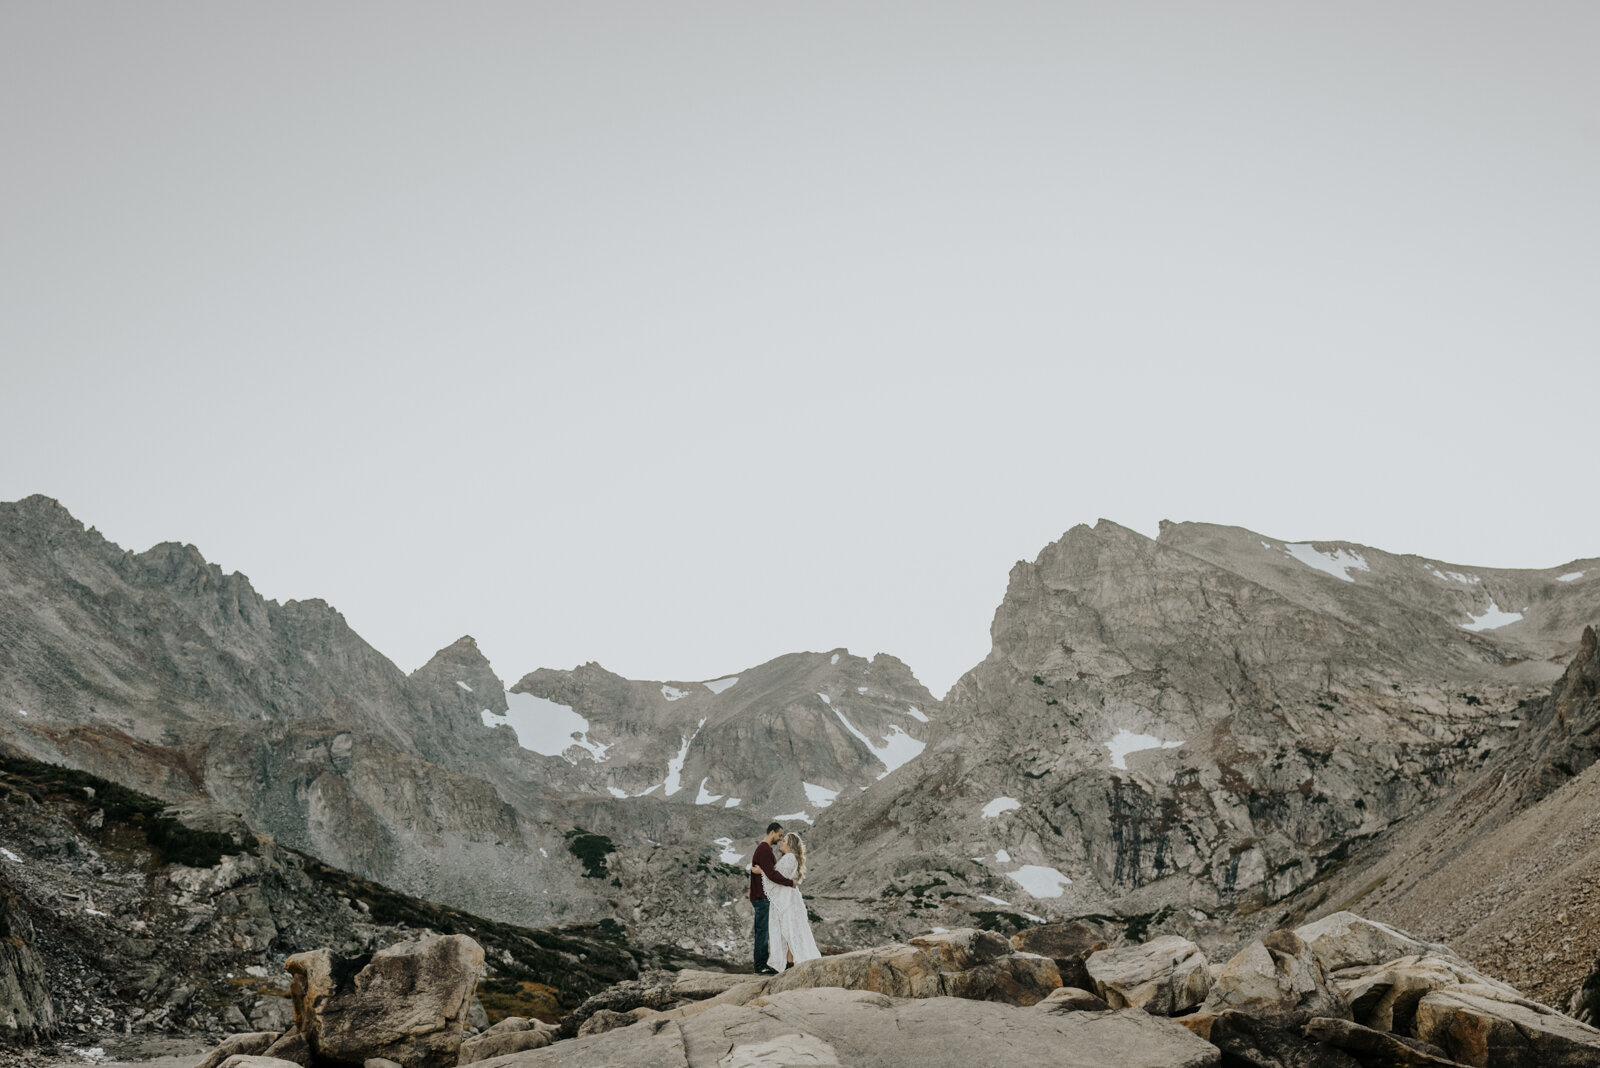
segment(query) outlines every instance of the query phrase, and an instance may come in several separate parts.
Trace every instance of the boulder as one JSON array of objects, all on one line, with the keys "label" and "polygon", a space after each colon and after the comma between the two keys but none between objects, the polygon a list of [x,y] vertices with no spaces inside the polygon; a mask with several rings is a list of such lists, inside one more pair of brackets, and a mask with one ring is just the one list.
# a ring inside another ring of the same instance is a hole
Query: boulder
[{"label": "boulder", "polygon": [[1350,1010],[1344,994],[1328,980],[1310,945],[1288,930],[1277,930],[1246,946],[1217,974],[1203,1008],[1216,1016],[1231,1010],[1244,1012],[1280,1027],[1302,1024],[1314,1017],[1349,1018]]},{"label": "boulder", "polygon": [[222,1062],[220,1068],[302,1068],[298,1063],[264,1055],[234,1055]]},{"label": "boulder", "polygon": [[912,944],[895,944],[807,961],[765,981],[766,993],[822,988],[841,988],[909,998],[954,997],[1029,1006],[1037,1003],[1061,985],[1058,969],[1050,958],[1014,953],[1006,940],[988,932],[966,930],[920,939]]},{"label": "boulder", "polygon": [[1169,1021],[1137,1011],[1053,1014],[996,1003],[942,997],[906,1000],[863,991],[824,988],[795,990],[758,998],[745,1007],[721,1003],[688,1018],[650,1017],[636,1026],[564,1042],[550,1048],[479,1063],[475,1068],[683,1068],[687,1064],[737,1068],[774,1065],[916,1065],[920,1068],[961,1068],[997,1064],[1047,1064],[1055,1068],[1210,1068],[1220,1063],[1218,1050]]},{"label": "boulder", "polygon": [[509,1016],[489,1026],[483,1031],[483,1035],[494,1035],[528,1030],[531,1025],[529,1018],[516,1016]]},{"label": "boulder", "polygon": [[1402,957],[1379,965],[1344,970],[1334,975],[1334,981],[1350,1003],[1351,1015],[1356,1022],[1380,1031],[1411,1032],[1417,1003],[1427,994],[1435,990],[1464,985],[1490,986],[1510,998],[1521,997],[1514,989],[1481,973],[1457,957],[1430,955]]},{"label": "boulder", "polygon": [[297,1025],[316,1059],[354,1064],[376,1056],[393,1060],[406,1068],[450,1068],[456,1064],[471,998],[484,969],[483,949],[470,937],[456,935],[428,937],[393,945],[368,957],[338,958],[325,949],[294,955],[285,962],[290,975]]},{"label": "boulder", "polygon": [[1422,997],[1416,1008],[1416,1036],[1443,1049],[1450,1058],[1478,1068],[1600,1068],[1600,1029],[1578,1022],[1549,1007],[1521,998],[1510,999],[1500,990],[1488,986],[1464,985],[1435,990]]},{"label": "boulder", "polygon": [[1045,956],[1054,960],[1061,975],[1063,984],[1086,989],[1092,984],[1084,963],[1089,955],[1107,948],[1107,942],[1095,929],[1080,921],[1061,924],[1047,924],[1028,928],[1012,936],[1011,944],[1017,951]]},{"label": "boulder", "polygon": [[1098,952],[1087,958],[1086,966],[1097,994],[1113,1008],[1139,1008],[1156,1015],[1175,1016],[1202,1005],[1210,991],[1211,983],[1206,957],[1195,944],[1179,936],[1165,936],[1143,944]]},{"label": "boulder", "polygon": [[384,1058],[369,1058],[363,1063],[363,1068],[403,1068],[395,1062]]},{"label": "boulder", "polygon": [[1053,992],[1033,1007],[1037,1010],[1059,1013],[1087,1011],[1109,1011],[1110,1007],[1105,1001],[1089,991],[1077,987],[1063,986]]},{"label": "boulder", "polygon": [[216,1068],[229,1058],[238,1055],[255,1055],[264,1054],[282,1035],[278,1032],[252,1032],[227,1036],[206,1058],[196,1064],[193,1068]]},{"label": "boulder", "polygon": [[1229,1010],[1215,1015],[1209,1027],[1209,1041],[1223,1053],[1223,1063],[1230,1068],[1362,1068],[1360,1062],[1348,1053],[1305,1037],[1299,1030],[1241,1012]]},{"label": "boulder", "polygon": [[462,1042],[458,1063],[465,1065],[527,1050],[537,1049],[549,1045],[552,1040],[551,1032],[540,1029],[523,1029],[498,1032],[489,1032],[466,1039]]},{"label": "boulder", "polygon": [[249,1023],[258,1031],[275,1031],[280,1033],[288,1031],[294,1024],[293,1005],[291,998],[276,996],[264,996],[258,998],[248,1015]]},{"label": "boulder", "polygon": [[1382,1066],[1386,1068],[1462,1068],[1459,1062],[1449,1059],[1443,1049],[1423,1041],[1369,1028],[1349,1020],[1329,1018],[1314,1018],[1305,1024],[1303,1031],[1306,1036],[1349,1053],[1364,1064]]},{"label": "boulder", "polygon": [[1307,943],[1328,972],[1364,965],[1375,965],[1403,957],[1431,954],[1448,957],[1457,956],[1448,946],[1422,941],[1394,927],[1362,917],[1353,912],[1341,911],[1295,929],[1294,934]]}]

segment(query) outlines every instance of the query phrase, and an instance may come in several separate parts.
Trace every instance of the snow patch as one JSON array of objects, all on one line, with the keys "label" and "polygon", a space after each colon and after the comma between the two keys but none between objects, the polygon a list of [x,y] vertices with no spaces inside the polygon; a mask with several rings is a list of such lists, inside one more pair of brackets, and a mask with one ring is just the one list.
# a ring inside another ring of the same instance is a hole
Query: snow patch
[{"label": "snow patch", "polygon": [[472,687],[464,681],[456,680],[456,684],[464,690],[469,693],[473,692]]},{"label": "snow patch", "polygon": [[0,856],[13,862],[22,863],[22,858],[8,849],[0,848]]},{"label": "snow patch", "polygon": [[1061,898],[1063,887],[1072,885],[1072,880],[1055,868],[1041,865],[1024,865],[1013,872],[1005,873],[1007,878],[1017,883],[1027,893],[1035,899],[1050,898]]},{"label": "snow patch", "polygon": [[1476,576],[1469,576],[1460,572],[1451,571],[1447,572],[1442,571],[1434,567],[1430,572],[1441,580],[1452,580],[1469,585],[1480,583],[1482,578]]},{"label": "snow patch", "polygon": [[85,910],[86,914],[103,917],[109,916],[106,912],[86,907]]},{"label": "snow patch", "polygon": [[816,694],[821,700],[831,708],[831,699],[827,694],[819,692]]},{"label": "snow patch", "polygon": [[29,715],[28,711],[19,708],[17,714],[25,717]]},{"label": "snow patch", "polygon": [[669,762],[667,776],[663,784],[665,796],[672,796],[681,789],[681,775],[690,745],[694,737],[707,720],[703,717],[697,724],[695,731],[684,738],[679,753]]},{"label": "snow patch", "polygon": [[1559,576],[1557,580],[1564,583],[1576,581],[1583,578],[1586,573],[1585,571],[1577,571]]},{"label": "snow patch", "polygon": [[1336,548],[1332,553],[1319,552],[1308,543],[1284,545],[1285,552],[1308,566],[1348,582],[1356,581],[1347,573],[1352,570],[1371,571],[1362,555]]},{"label": "snow patch", "polygon": [[998,898],[986,895],[980,895],[981,899],[991,903],[1007,907],[1011,907],[1010,903]]},{"label": "snow patch", "polygon": [[985,805],[981,813],[984,819],[995,818],[1005,812],[1020,809],[1021,805],[1019,800],[1009,797],[998,797]]},{"label": "snow patch", "polygon": [[772,818],[779,822],[796,821],[810,823],[812,822],[807,812],[803,811],[796,813],[779,815]]},{"label": "snow patch", "polygon": [[588,721],[570,707],[530,694],[505,691],[508,710],[504,715],[485,708],[480,715],[485,726],[509,725],[515,733],[520,747],[549,756],[560,756],[575,764],[576,760],[566,754],[574,745],[589,752],[596,762],[605,761],[609,745],[589,741],[588,734],[590,727]]},{"label": "snow patch", "polygon": [[739,682],[739,676],[732,676],[702,683],[715,694],[719,694]]},{"label": "snow patch", "polygon": [[723,837],[713,840],[713,844],[720,848],[719,860],[724,864],[738,865],[744,855],[732,849],[733,841],[730,837]]},{"label": "snow patch", "polygon": [[908,714],[918,721],[925,723],[931,722],[929,717],[914,706],[908,707]]},{"label": "snow patch", "polygon": [[706,784],[709,777],[704,777],[700,784],[695,803],[698,805],[710,804],[722,800],[724,795],[713,795],[708,792]]},{"label": "snow patch", "polygon": [[540,847],[538,851],[542,857],[548,858],[548,854],[544,848]]},{"label": "snow patch", "polygon": [[857,694],[867,694],[869,687],[862,686],[857,688]]},{"label": "snow patch", "polygon": [[949,929],[939,926],[935,926],[930,929],[930,933],[938,934],[941,933],[947,933]]},{"label": "snow patch", "polygon": [[838,664],[840,658],[840,654],[836,653],[831,656],[830,664],[834,665]]},{"label": "snow patch", "polygon": [[[913,738],[897,725],[891,725],[887,736],[881,743],[875,742],[849,722],[840,709],[834,708],[835,715],[849,732],[862,741],[886,769],[876,777],[882,779],[917,756],[925,749],[926,743]],[[819,694],[825,701],[827,696]]]},{"label": "snow patch", "polygon": [[1134,752],[1158,748],[1172,748],[1184,745],[1183,741],[1163,741],[1155,736],[1139,734],[1124,729],[1118,731],[1115,736],[1104,744],[1110,753],[1113,767],[1127,770],[1126,756]]},{"label": "snow patch", "polygon": [[737,797],[728,797],[724,803],[724,808],[729,808],[738,807],[740,804],[742,799]]},{"label": "snow patch", "polygon": [[808,782],[803,782],[802,785],[808,801],[813,807],[825,808],[832,804],[839,794],[839,790],[831,790],[825,787]]},{"label": "snow patch", "polygon": [[1008,852],[1004,849],[996,850],[995,857],[996,862],[1004,864],[1011,862],[1011,858]]},{"label": "snow patch", "polygon": [[627,798],[630,796],[625,791],[613,786],[608,786],[607,788],[611,795],[616,798]]},{"label": "snow patch", "polygon": [[1261,540],[1261,545],[1266,549],[1270,551],[1274,548],[1271,543],[1265,540]]},{"label": "snow patch", "polygon": [[670,702],[679,700],[689,695],[687,691],[681,690],[671,686],[663,684],[659,689],[664,698]]},{"label": "snow patch", "polygon": [[103,1047],[95,1047],[91,1048],[70,1048],[71,1053],[91,1063],[97,1063],[104,1060],[107,1056]]},{"label": "snow patch", "polygon": [[1475,615],[1469,616],[1469,622],[1460,625],[1461,629],[1466,629],[1472,631],[1480,631],[1496,629],[1521,620],[1524,616],[1520,613],[1501,611],[1491,597],[1489,608],[1481,615]]}]

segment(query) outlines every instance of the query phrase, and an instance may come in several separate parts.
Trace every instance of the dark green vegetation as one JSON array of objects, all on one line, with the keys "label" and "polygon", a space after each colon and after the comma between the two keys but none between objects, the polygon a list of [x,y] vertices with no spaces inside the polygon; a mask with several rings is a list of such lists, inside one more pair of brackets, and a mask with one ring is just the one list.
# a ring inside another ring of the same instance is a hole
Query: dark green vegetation
[{"label": "dark green vegetation", "polygon": [[984,910],[970,912],[980,929],[1006,935],[1012,934],[1032,926],[1031,922],[1019,914],[994,910]]},{"label": "dark green vegetation", "polygon": [[609,874],[605,857],[616,852],[616,848],[612,840],[603,835],[591,833],[579,828],[565,833],[567,848],[583,865],[585,870],[584,878],[604,878]]},{"label": "dark green vegetation", "polygon": [[0,784],[7,790],[19,790],[38,802],[68,799],[82,802],[103,812],[102,837],[129,830],[142,835],[159,865],[175,864],[203,868],[216,866],[224,855],[259,852],[254,838],[239,839],[224,833],[196,830],[163,813],[168,806],[155,798],[85,772],[7,754],[0,754]]}]

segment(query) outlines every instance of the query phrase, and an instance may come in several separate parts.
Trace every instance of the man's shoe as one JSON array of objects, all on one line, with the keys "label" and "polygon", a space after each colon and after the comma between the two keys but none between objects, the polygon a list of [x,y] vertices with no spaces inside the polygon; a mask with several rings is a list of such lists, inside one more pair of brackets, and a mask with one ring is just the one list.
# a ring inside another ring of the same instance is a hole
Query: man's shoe
[{"label": "man's shoe", "polygon": [[777,970],[769,966],[763,966],[756,970],[755,974],[768,975],[774,975],[778,974]]}]

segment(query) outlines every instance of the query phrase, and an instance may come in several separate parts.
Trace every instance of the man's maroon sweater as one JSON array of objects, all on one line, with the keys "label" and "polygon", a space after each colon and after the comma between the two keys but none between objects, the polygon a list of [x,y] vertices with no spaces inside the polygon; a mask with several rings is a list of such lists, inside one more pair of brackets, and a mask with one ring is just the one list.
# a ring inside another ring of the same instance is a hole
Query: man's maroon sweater
[{"label": "man's maroon sweater", "polygon": [[[776,859],[772,847],[763,839],[757,846],[753,858],[753,866],[759,867],[766,877],[779,885],[791,887],[795,885],[792,881],[776,871]],[[749,901],[767,900],[760,873],[751,872]]]}]

